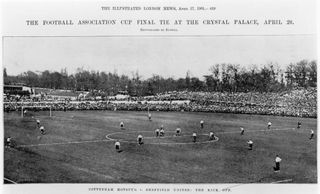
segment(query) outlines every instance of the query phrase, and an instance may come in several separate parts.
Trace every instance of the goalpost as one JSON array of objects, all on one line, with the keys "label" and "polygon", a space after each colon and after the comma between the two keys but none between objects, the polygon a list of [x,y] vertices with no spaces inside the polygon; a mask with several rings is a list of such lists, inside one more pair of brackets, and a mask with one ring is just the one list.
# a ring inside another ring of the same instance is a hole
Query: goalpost
[{"label": "goalpost", "polygon": [[50,106],[22,106],[21,109],[21,116],[23,119],[24,115],[24,111],[27,110],[33,109],[36,108],[49,108],[49,117],[52,117],[52,107]]}]

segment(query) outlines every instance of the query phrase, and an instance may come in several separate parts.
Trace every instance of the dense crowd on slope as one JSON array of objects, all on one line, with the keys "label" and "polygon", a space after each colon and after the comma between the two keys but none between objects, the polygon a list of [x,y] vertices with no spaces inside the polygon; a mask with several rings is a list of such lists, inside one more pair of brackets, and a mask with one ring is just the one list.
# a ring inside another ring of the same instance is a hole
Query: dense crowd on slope
[{"label": "dense crowd on slope", "polygon": [[22,106],[28,106],[28,109],[41,110],[50,110],[49,106],[53,110],[120,110],[143,111],[149,110],[152,111],[179,111],[202,112],[236,113],[245,114],[256,114],[273,115],[290,116],[313,117],[317,117],[317,93],[316,88],[305,89],[293,90],[289,92],[275,93],[232,93],[210,92],[190,92],[186,91],[180,92],[172,92],[151,96],[136,98],[133,100],[114,100],[110,101],[106,100],[92,101],[45,101],[35,102],[29,99],[16,100],[18,99],[4,99],[4,110],[7,111],[20,110]]}]

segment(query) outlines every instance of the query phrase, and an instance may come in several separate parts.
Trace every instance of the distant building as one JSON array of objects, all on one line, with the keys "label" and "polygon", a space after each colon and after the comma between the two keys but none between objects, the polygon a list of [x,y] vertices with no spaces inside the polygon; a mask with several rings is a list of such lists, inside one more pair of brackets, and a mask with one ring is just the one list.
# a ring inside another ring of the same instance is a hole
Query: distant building
[{"label": "distant building", "polygon": [[34,90],[30,87],[23,85],[4,85],[4,92],[5,94],[14,95],[29,95],[34,93]]}]

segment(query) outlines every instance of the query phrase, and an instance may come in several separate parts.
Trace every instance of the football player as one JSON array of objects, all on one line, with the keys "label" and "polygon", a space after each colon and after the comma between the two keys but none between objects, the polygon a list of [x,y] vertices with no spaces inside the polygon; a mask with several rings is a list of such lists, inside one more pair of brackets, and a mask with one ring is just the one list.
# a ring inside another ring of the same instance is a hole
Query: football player
[{"label": "football player", "polygon": [[138,144],[141,145],[143,144],[143,136],[142,135],[138,135],[137,140]]},{"label": "football player", "polygon": [[45,134],[45,130],[44,126],[40,126],[39,130],[40,128],[40,132],[43,136]]},{"label": "football player", "polygon": [[158,129],[155,130],[156,137],[159,137],[160,133],[160,130]]},{"label": "football player", "polygon": [[178,128],[176,130],[176,136],[180,136],[181,134],[181,130],[182,129]]},{"label": "football player", "polygon": [[38,119],[36,120],[37,126],[39,129],[40,127],[40,120]]},{"label": "football player", "polygon": [[240,135],[244,135],[244,128],[241,127],[240,130],[241,130]]},{"label": "football player", "polygon": [[121,142],[117,141],[115,143],[115,148],[117,152],[120,152],[120,143]]},{"label": "football player", "polygon": [[161,128],[160,131],[160,136],[164,136],[165,133],[163,128]]},{"label": "football player", "polygon": [[252,150],[253,146],[253,142],[250,140],[246,143],[248,143],[248,149],[251,150]]},{"label": "football player", "polygon": [[310,135],[310,139],[309,137],[310,140],[313,139],[314,135],[314,132],[311,128]]},{"label": "football player", "polygon": [[120,122],[120,128],[123,129],[124,129],[124,123],[122,122]]},{"label": "football player", "polygon": [[204,121],[202,119],[200,122],[200,126],[203,130],[204,126]]},{"label": "football player", "polygon": [[271,128],[272,123],[270,122],[268,122],[268,129],[272,129]]},{"label": "football player", "polygon": [[192,134],[193,138],[193,142],[195,143],[197,138],[197,134],[195,132]]},{"label": "football player", "polygon": [[215,136],[213,132],[210,132],[209,135],[209,139],[211,140],[215,140]]}]

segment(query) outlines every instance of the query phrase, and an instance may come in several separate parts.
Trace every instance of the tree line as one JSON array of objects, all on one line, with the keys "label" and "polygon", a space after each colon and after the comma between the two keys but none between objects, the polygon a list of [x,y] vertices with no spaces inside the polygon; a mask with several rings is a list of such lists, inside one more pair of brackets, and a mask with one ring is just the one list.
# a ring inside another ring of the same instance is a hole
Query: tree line
[{"label": "tree line", "polygon": [[79,67],[74,74],[68,74],[66,69],[63,69],[59,72],[55,71],[51,72],[47,70],[40,73],[36,73],[32,71],[28,71],[15,76],[8,75],[5,67],[3,72],[4,80],[4,84],[8,84],[23,83],[29,86],[56,89],[66,89],[78,91],[85,91],[100,92],[106,95],[114,95],[121,91],[126,91],[133,96],[140,96],[151,95],[171,91],[207,91],[211,92],[215,91],[224,92],[276,92],[288,90],[297,87],[303,87],[305,88],[317,86],[317,65],[316,61],[311,61],[303,60],[296,63],[291,63],[285,68],[281,68],[276,64],[268,64],[261,67],[253,66],[247,68],[238,64],[224,64],[226,63],[212,65],[209,70],[207,75],[204,75],[202,79],[192,76],[190,71],[186,72],[186,76],[182,78],[165,78],[159,75],[154,75],[148,79],[143,79],[139,72],[135,72],[130,75],[120,75],[116,72],[112,72],[89,71]]}]

